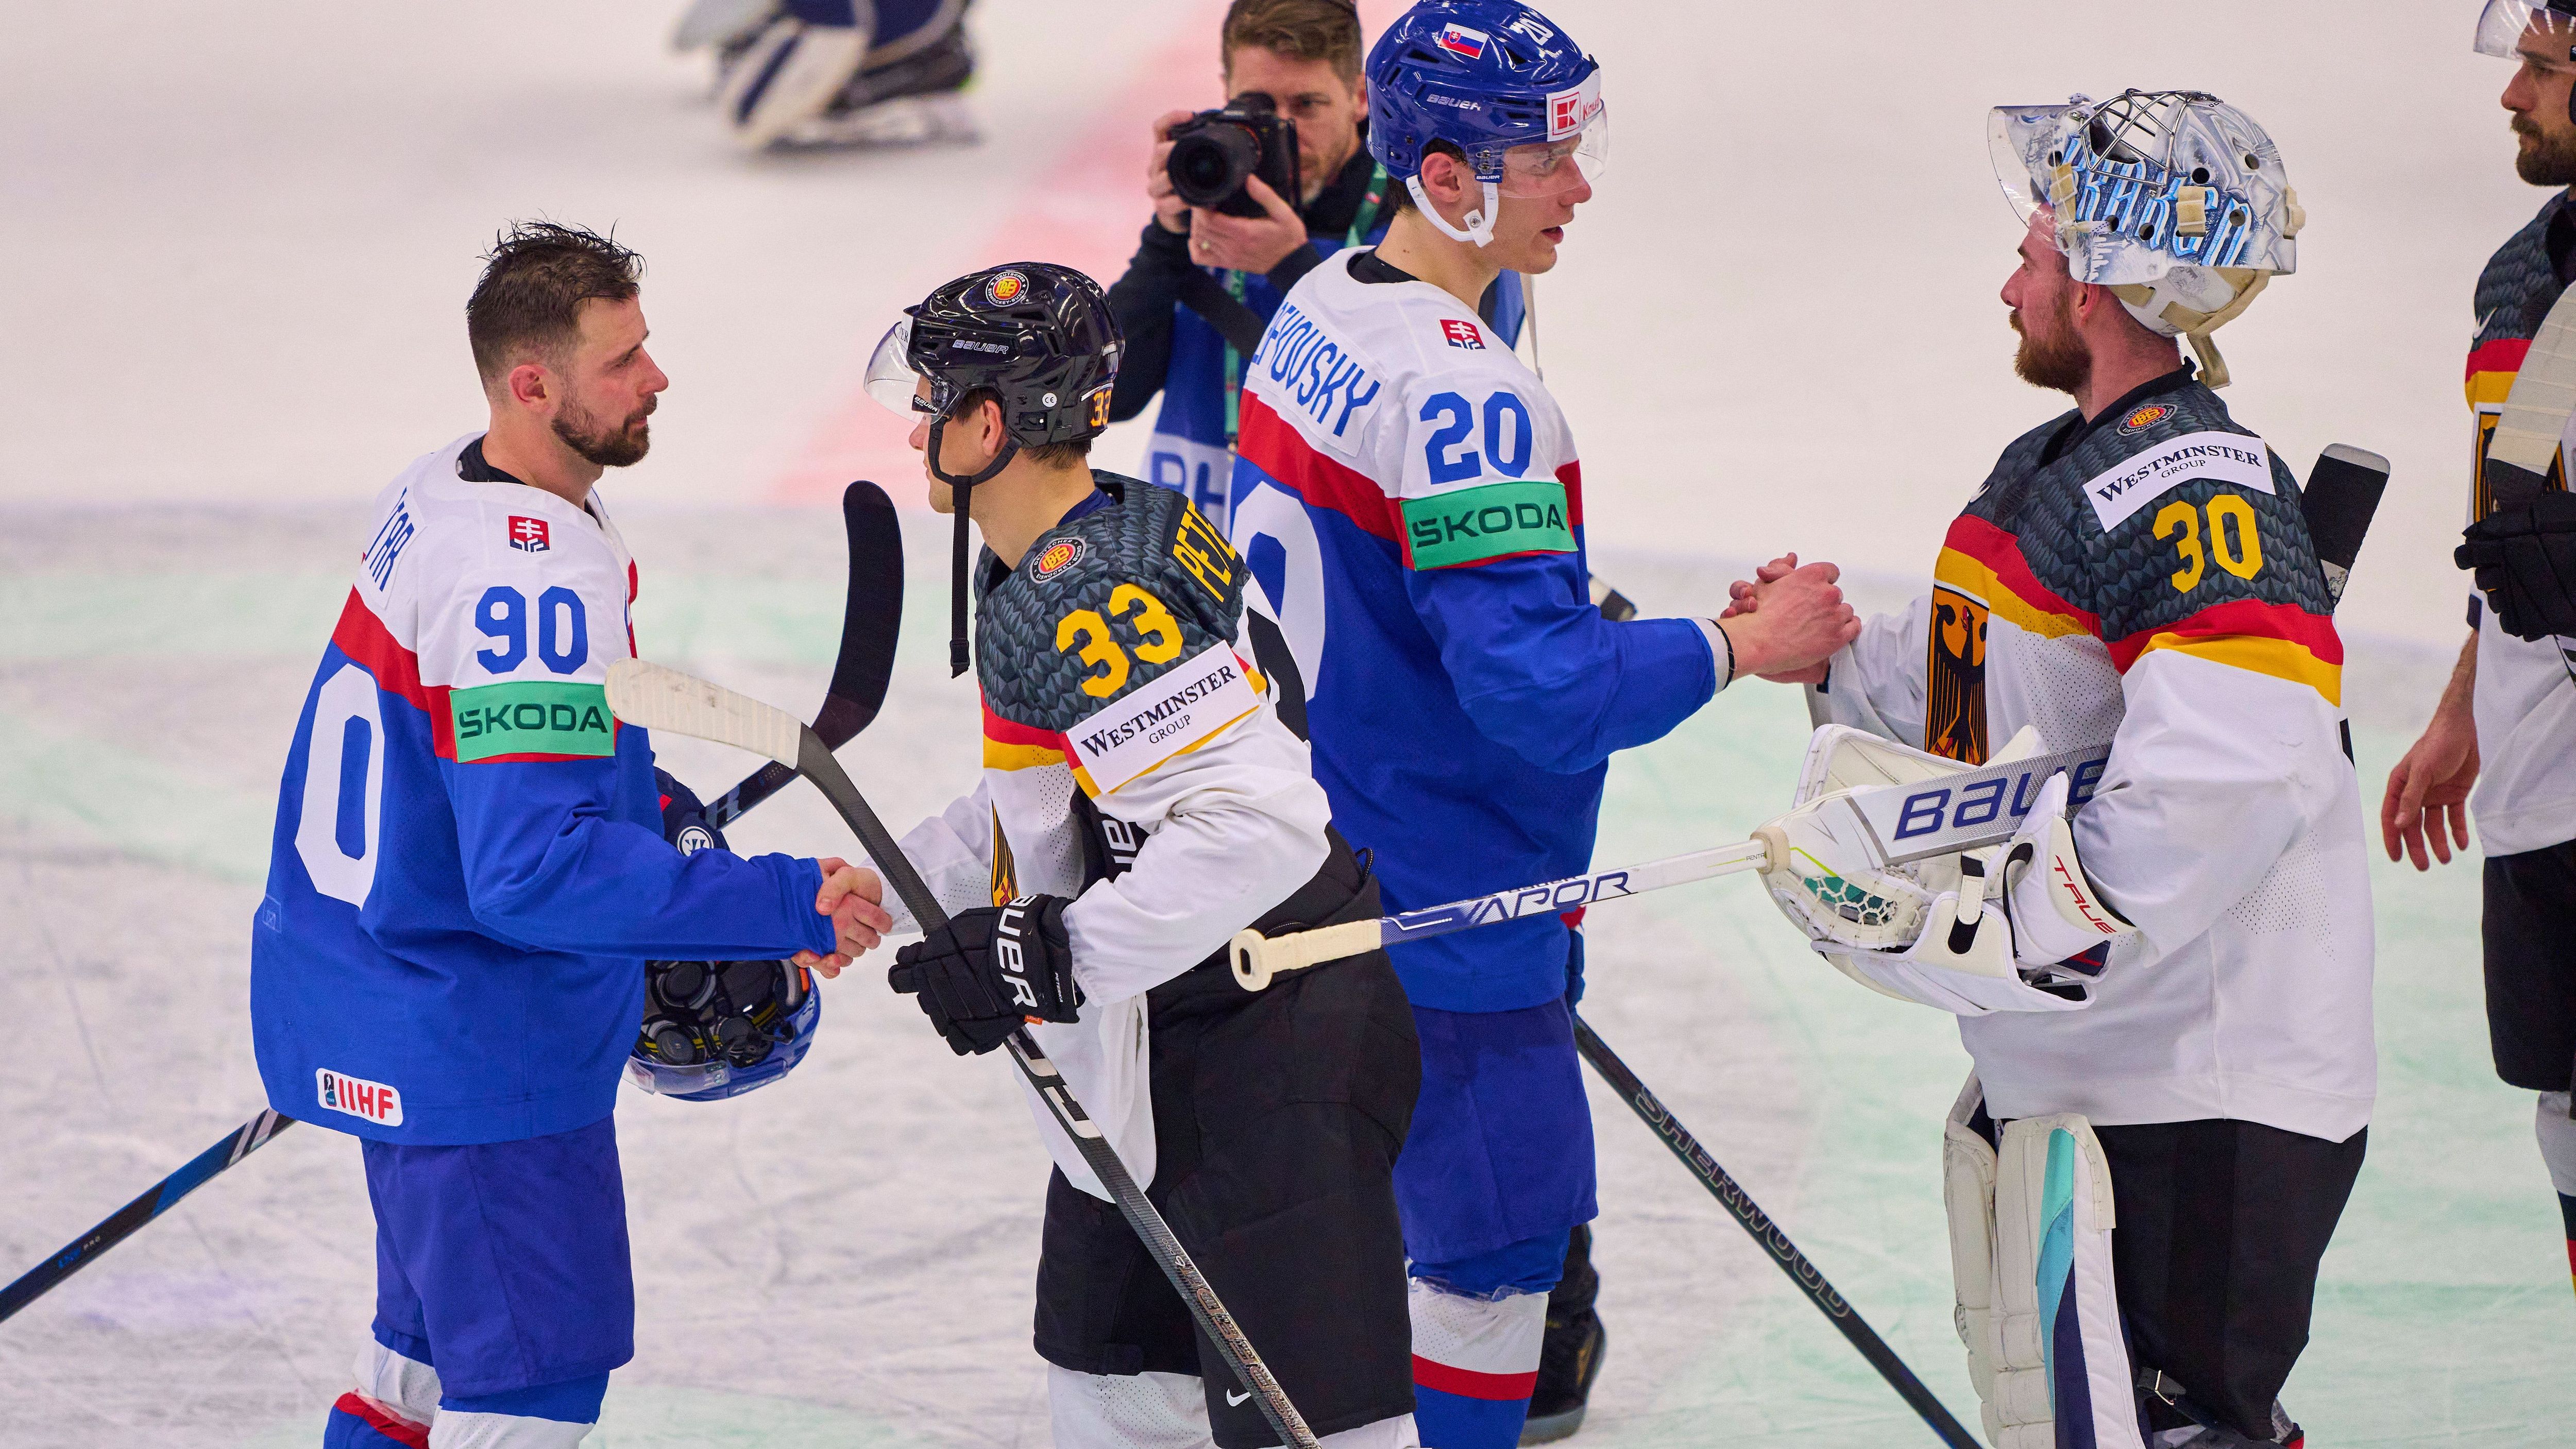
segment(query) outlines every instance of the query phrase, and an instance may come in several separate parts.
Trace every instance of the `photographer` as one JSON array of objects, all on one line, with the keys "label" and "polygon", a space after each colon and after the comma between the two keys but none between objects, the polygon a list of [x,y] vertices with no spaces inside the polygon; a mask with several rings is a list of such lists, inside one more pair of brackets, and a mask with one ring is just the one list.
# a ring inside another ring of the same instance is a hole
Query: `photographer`
[{"label": "photographer", "polygon": [[[1235,123],[1216,113],[1169,112],[1156,120],[1146,189],[1155,211],[1130,266],[1107,294],[1126,341],[1109,417],[1118,422],[1139,415],[1159,391],[1165,398],[1142,471],[1150,481],[1182,492],[1223,529],[1241,364],[1289,289],[1329,252],[1378,241],[1392,212],[1387,179],[1366,150],[1361,28],[1351,0],[1232,0],[1221,30],[1221,79]],[[1293,128],[1296,196],[1285,196],[1262,175],[1287,175],[1287,156],[1268,154],[1233,196],[1194,206],[1176,189],[1170,167],[1176,130],[1187,142],[1208,118],[1248,136],[1273,124],[1264,109]],[[1480,311],[1507,344],[1517,339],[1523,312],[1518,276],[1507,274],[1486,294]]]}]

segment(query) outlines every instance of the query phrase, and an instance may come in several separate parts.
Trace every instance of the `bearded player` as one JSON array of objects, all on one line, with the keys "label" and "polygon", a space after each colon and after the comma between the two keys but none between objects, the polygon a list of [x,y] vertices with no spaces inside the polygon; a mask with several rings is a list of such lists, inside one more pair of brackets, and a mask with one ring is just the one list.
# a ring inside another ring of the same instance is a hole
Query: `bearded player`
[{"label": "bearded player", "polygon": [[[1853,951],[1848,924],[1794,890],[1778,897],[1838,965],[1879,990],[1954,1012],[1977,1069],[1954,1111],[1945,1155],[1963,1330],[1993,1443],[2217,1448],[2300,1441],[2276,1398],[2306,1340],[2318,1266],[2360,1167],[2375,1086],[2370,915],[2356,775],[2341,746],[2340,643],[2290,471],[2216,396],[2226,374],[2209,335],[2294,263],[2301,214],[2273,143],[2251,119],[2207,94],[2129,92],[2105,102],[1998,109],[1990,126],[1999,172],[2029,225],[2006,287],[2024,380],[2072,395],[2077,408],[2014,441],[1947,534],[1929,598],[1877,619],[1825,668],[1803,674],[1818,722],[1857,727],[1951,761],[1979,764],[2025,727],[2088,762],[2038,789],[2009,852],[1971,858],[1909,945]],[[2191,339],[2203,371],[2182,363],[2175,337]]]},{"label": "bearded player", "polygon": [[[2392,861],[2404,851],[2419,870],[2468,847],[2467,808],[2473,799],[2484,861],[2484,969],[2492,1058],[2504,1082],[2537,1093],[2536,1136],[2560,1205],[2572,1268],[2576,1268],[2576,1120],[2571,1120],[2571,1071],[2576,1073],[2576,661],[2565,653],[2576,636],[2576,500],[2567,495],[2563,460],[2539,498],[2507,508],[2472,476],[2470,560],[2485,563],[2475,582],[2497,594],[2470,600],[2471,635],[2424,734],[2389,776],[2382,807],[2383,842]],[[2480,23],[2478,49],[2520,63],[2501,100],[2521,141],[2516,170],[2526,183],[2557,188],[2535,217],[2494,253],[2474,294],[2478,324],[2467,369],[2477,468],[2533,337],[2576,279],[2576,114],[2576,3],[2491,0]]]},{"label": "bearded player", "polygon": [[[951,281],[906,314],[870,366],[870,394],[914,420],[935,507],[981,529],[973,660],[983,706],[982,772],[975,789],[901,841],[952,919],[900,953],[890,976],[958,1053],[993,1051],[1026,1023],[1317,1434],[1336,1449],[1410,1449],[1416,1439],[1406,1342],[1402,1252],[1390,1179],[1412,1108],[1419,1063],[1399,984],[1378,952],[1252,994],[1237,984],[1221,953],[1233,933],[1369,918],[1383,909],[1365,868],[1331,827],[1302,742],[1277,717],[1272,685],[1240,634],[1243,563],[1182,494],[1088,467],[1089,440],[1104,427],[1122,344],[1105,295],[1073,269],[1021,262]],[[1058,1166],[1047,1193],[1035,1321],[1059,1449],[1252,1449],[1278,1443],[1253,1400],[1035,1095],[1030,1102]]]},{"label": "bearded player", "polygon": [[[1404,909],[1588,871],[1608,755],[1662,737],[1738,675],[1819,662],[1858,628],[1822,564],[1770,583],[1761,613],[1726,625],[1684,618],[1612,623],[1588,600],[1582,479],[1569,426],[1544,388],[1479,319],[1476,303],[1501,271],[1548,272],[1607,150],[1598,63],[1535,9],[1501,0],[1416,5],[1383,34],[1368,60],[1369,148],[1394,182],[1397,212],[1378,248],[1338,251],[1293,287],[1246,367],[1232,533],[1258,580],[1252,629],[1284,637],[1321,781],[1342,829],[1373,852],[1389,908]],[[1593,1143],[1571,1026],[1581,949],[1569,922],[1549,916],[1395,950],[1421,1040],[1424,1084],[1396,1181],[1410,1266],[1415,1385],[1424,1440],[1445,1449],[1504,1449],[1520,1434],[1539,1368],[1547,1295],[1564,1268],[1573,1231],[1595,1215]]]}]

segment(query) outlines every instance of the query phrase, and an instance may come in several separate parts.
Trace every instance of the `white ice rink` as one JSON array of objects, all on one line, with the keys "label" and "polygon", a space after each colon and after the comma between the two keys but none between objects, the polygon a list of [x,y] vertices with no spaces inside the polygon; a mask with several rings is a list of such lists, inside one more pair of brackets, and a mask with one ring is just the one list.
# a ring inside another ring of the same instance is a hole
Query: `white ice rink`
[{"label": "white ice rink", "polygon": [[[980,0],[979,148],[742,160],[717,138],[700,66],[667,55],[665,5],[15,5],[0,23],[0,1020],[0,1279],[16,1274],[258,1108],[246,1010],[247,939],[288,732],[346,585],[365,501],[404,461],[480,421],[460,317],[480,249],[503,218],[541,214],[606,227],[646,253],[654,354],[673,378],[649,461],[606,485],[643,563],[643,649],[801,711],[819,697],[838,621],[842,552],[826,502],[862,475],[917,503],[918,473],[857,377],[894,309],[970,267],[1033,256],[1116,276],[1142,223],[1144,123],[1162,108],[1213,104],[1216,0]],[[1771,7],[1563,0],[1546,7],[1605,61],[1615,164],[1539,292],[1546,368],[1583,444],[1597,566],[1658,613],[1712,609],[1738,560],[1785,547],[1846,563],[1875,602],[1901,602],[1997,449],[2060,405],[2011,380],[1999,288],[2018,234],[1984,156],[1987,106],[2139,84],[2214,90],[2270,128],[2312,217],[2301,268],[2221,336],[2238,379],[2228,401],[2300,468],[2332,440],[2389,454],[2396,479],[2343,615],[2363,790],[2373,802],[2459,642],[2462,582],[2448,565],[2468,444],[2459,376],[2477,267],[2543,198],[2512,179],[2498,63],[2468,53],[2471,1]],[[1000,1062],[959,1062],[864,969],[832,988],[815,1053],[786,1083],[727,1105],[624,1097],[620,1117],[640,1284],[639,1356],[612,1389],[605,1442],[638,1445],[1044,1445],[1042,1375],[1026,1340],[1044,1159]],[[2568,1276],[2524,1095],[2495,1084],[2485,1056],[2471,865],[2378,874],[2382,1091],[2367,1169],[2326,1266],[2313,1341],[2285,1397],[2317,1446],[2576,1444],[2567,1405]],[[1862,992],[1814,961],[1751,885],[1716,883],[1596,912],[1589,1017],[1955,1412],[1975,1413],[1955,1337],[1937,1189],[1939,1121],[1966,1065],[1947,1020]],[[352,1139],[301,1126],[0,1329],[0,1446],[310,1446],[370,1315],[371,1229]],[[1608,1362],[1581,1445],[1906,1446],[1933,1439],[1618,1103],[1597,1094]],[[1748,687],[1612,769],[1604,864],[1733,839],[1784,804],[1804,720],[1788,692]],[[975,763],[972,689],[945,678],[943,538],[917,515],[906,648],[886,716],[842,756],[898,826],[968,783]],[[800,786],[734,832],[743,848],[846,849],[828,808]],[[753,762],[676,740],[666,760],[701,789],[725,785]],[[1131,469],[1142,433],[1127,428],[1097,456]]]}]

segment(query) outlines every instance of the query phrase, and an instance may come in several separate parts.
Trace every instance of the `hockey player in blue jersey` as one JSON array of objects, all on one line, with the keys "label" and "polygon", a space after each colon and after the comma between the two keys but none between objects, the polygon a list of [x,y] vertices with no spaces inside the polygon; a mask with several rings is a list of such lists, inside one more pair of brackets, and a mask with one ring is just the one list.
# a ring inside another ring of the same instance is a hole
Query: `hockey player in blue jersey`
[{"label": "hockey player in blue jersey", "polygon": [[605,667],[631,654],[636,569],[593,486],[603,470],[643,458],[663,375],[646,352],[634,254],[580,229],[526,223],[504,232],[466,309],[491,424],[417,459],[379,495],[354,586],[323,655],[285,763],[266,893],[254,920],[251,990],[256,1056],[271,1105],[283,1114],[360,1137],[376,1227],[377,1293],[372,1334],[326,1428],[326,1446],[569,1449],[598,1418],[610,1371],[632,1357],[633,1292],[611,1108],[646,1005],[645,959],[785,958],[832,975],[890,925],[870,876],[839,861],[678,851],[666,842],[649,740],[608,714]]},{"label": "hockey player in blue jersey", "polygon": [[[1229,115],[1261,105],[1294,129],[1297,194],[1283,196],[1255,171],[1230,198],[1208,204],[1206,175],[1190,188],[1200,205],[1181,194],[1173,176],[1174,135],[1191,137],[1203,168],[1220,154],[1205,143],[1253,134],[1235,121],[1177,110],[1156,118],[1145,189],[1154,210],[1126,271],[1107,291],[1126,344],[1109,418],[1125,422],[1160,398],[1143,478],[1182,493],[1217,527],[1224,528],[1243,361],[1287,293],[1306,273],[1341,248],[1376,244],[1393,214],[1393,185],[1367,149],[1362,23],[1350,0],[1232,0],[1220,26],[1221,81]],[[1479,313],[1508,346],[1517,340],[1525,312],[1522,278],[1504,272],[1479,300]]]},{"label": "hockey player in blue jersey", "polygon": [[[1780,591],[1746,619],[1609,621],[1590,601],[1585,570],[1583,481],[1568,424],[1537,378],[1488,330],[1474,303],[1500,271],[1547,272],[1607,152],[1599,65],[1547,18],[1511,0],[1418,3],[1379,38],[1368,63],[1371,151],[1398,187],[1399,209],[1380,246],[1328,257],[1291,290],[1246,367],[1230,532],[1260,584],[1247,599],[1283,635],[1302,682],[1316,774],[1346,835],[1373,853],[1391,911],[1587,872],[1609,754],[1659,738],[1737,677],[1823,659],[1859,629],[1824,564],[1763,585]],[[1571,1028],[1582,955],[1570,922],[1532,918],[1391,951],[1415,1011],[1425,1076],[1396,1181],[1410,1266],[1417,1414],[1425,1443],[1445,1449],[1504,1449],[1520,1434],[1540,1365],[1545,1296],[1560,1277],[1572,1232],[1595,1215],[1592,1139]]]}]

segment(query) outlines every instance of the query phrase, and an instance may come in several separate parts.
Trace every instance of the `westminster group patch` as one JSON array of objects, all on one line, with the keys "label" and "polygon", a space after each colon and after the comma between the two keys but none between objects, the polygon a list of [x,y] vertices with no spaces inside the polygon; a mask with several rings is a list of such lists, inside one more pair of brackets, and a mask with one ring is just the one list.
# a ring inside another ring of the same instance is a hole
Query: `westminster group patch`
[{"label": "westminster group patch", "polygon": [[1219,642],[1161,674],[1146,685],[1110,703],[1064,732],[1078,775],[1093,795],[1108,794],[1210,737],[1257,708],[1260,702],[1230,645]]},{"label": "westminster group patch", "polygon": [[2267,446],[2261,439],[2233,433],[2206,431],[2179,436],[2140,454],[2124,459],[2084,484],[2085,491],[2105,532],[2112,531],[2151,501],[2183,483],[2202,479],[2251,489],[2267,494],[2274,493]]}]

